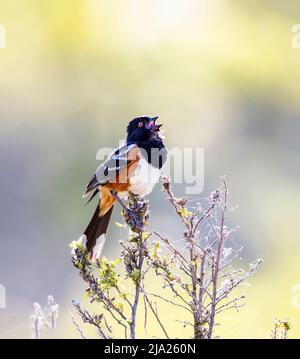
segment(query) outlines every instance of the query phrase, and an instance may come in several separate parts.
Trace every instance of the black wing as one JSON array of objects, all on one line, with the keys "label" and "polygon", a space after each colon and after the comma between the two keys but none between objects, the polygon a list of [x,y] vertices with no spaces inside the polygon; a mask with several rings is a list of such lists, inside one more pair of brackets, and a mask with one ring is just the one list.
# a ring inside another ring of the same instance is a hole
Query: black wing
[{"label": "black wing", "polygon": [[105,162],[100,165],[89,181],[84,194],[83,197],[87,196],[92,191],[100,185],[102,185],[115,178],[119,171],[124,168],[129,164],[130,160],[128,160],[128,153],[137,145],[128,145],[125,143],[113,152],[108,158]]}]

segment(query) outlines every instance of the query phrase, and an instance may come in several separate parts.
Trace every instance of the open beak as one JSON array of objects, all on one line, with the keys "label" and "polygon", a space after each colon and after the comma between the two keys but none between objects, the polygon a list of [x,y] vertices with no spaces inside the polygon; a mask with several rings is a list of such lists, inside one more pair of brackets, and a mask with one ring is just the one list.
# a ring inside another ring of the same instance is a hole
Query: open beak
[{"label": "open beak", "polygon": [[156,120],[158,119],[158,116],[156,117],[151,118],[149,122],[147,123],[146,127],[150,130],[154,132],[158,132],[160,129],[162,125],[163,124],[156,124]]}]

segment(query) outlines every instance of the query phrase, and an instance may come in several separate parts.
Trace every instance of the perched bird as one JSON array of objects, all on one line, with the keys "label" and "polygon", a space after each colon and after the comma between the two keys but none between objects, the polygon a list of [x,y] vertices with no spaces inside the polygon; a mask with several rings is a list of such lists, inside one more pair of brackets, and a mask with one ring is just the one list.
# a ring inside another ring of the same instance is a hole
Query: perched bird
[{"label": "perched bird", "polygon": [[86,245],[90,259],[94,260],[100,257],[105,241],[108,226],[112,213],[115,202],[118,201],[130,217],[137,227],[138,225],[134,213],[130,213],[122,199],[126,198],[130,192],[141,197],[148,195],[159,180],[161,170],[167,158],[167,151],[164,145],[162,133],[160,130],[161,125],[156,124],[157,117],[141,116],[130,121],[127,127],[127,137],[125,142],[109,156],[107,160],[100,165],[89,181],[83,197],[92,194],[89,202],[99,193],[99,201],[94,214],[84,233],[81,238]]}]

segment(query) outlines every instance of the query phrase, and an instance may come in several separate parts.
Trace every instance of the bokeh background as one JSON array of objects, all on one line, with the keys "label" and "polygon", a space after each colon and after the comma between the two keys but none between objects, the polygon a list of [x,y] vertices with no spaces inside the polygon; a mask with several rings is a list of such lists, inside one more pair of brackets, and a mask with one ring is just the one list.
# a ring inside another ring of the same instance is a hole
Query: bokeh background
[{"label": "bokeh background", "polygon": [[[56,337],[63,338],[79,337],[71,322],[72,310],[71,299],[82,299],[85,287],[70,262],[68,242],[78,238],[94,210],[93,205],[85,207],[81,196],[88,178],[97,165],[96,152],[98,148],[115,146],[124,136],[124,129],[128,119],[141,114],[160,115],[169,147],[205,147],[205,186],[203,196],[219,185],[220,175],[227,174],[232,204],[238,204],[239,208],[232,218],[233,224],[241,226],[235,238],[244,247],[243,262],[263,257],[264,263],[247,290],[247,305],[239,313],[227,312],[216,332],[223,338],[269,338],[273,318],[289,317],[292,323],[291,337],[300,337],[300,309],[293,305],[292,287],[300,283],[299,168],[300,49],[291,48],[292,26],[300,21],[300,6],[298,0],[244,0],[240,1],[228,0],[126,0],[41,0],[0,0],[0,23],[7,27],[7,49],[0,49],[0,237],[0,281],[7,289],[7,309],[0,309],[0,338],[30,337],[29,320],[34,300],[44,304],[48,294],[53,294],[61,308]],[[178,238],[180,232],[158,186],[150,197],[152,210],[151,225],[172,238]],[[118,240],[123,235],[111,225],[110,238],[105,249],[106,256],[113,258],[119,254]],[[177,337],[186,336],[178,325]],[[184,187],[176,186],[177,193],[182,194]],[[114,219],[122,221],[117,210]]]}]

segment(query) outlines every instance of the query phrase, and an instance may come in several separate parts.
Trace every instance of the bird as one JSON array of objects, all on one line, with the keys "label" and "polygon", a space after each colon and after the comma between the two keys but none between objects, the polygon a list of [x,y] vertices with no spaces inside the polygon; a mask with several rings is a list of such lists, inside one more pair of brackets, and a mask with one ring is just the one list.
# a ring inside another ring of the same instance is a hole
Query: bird
[{"label": "bird", "polygon": [[125,142],[118,148],[111,153],[106,160],[101,164],[90,178],[86,187],[83,197],[91,195],[88,203],[99,194],[99,199],[94,213],[88,225],[80,238],[85,245],[90,259],[94,262],[101,257],[101,253],[106,239],[106,234],[114,206],[118,201],[133,221],[131,222],[138,227],[138,223],[134,215],[126,206],[124,202],[130,193],[140,197],[144,197],[150,194],[155,185],[159,180],[162,169],[167,159],[167,150],[163,142],[164,138],[161,128],[162,124],[156,124],[158,117],[142,116],[132,119],[127,126],[127,134]]}]

